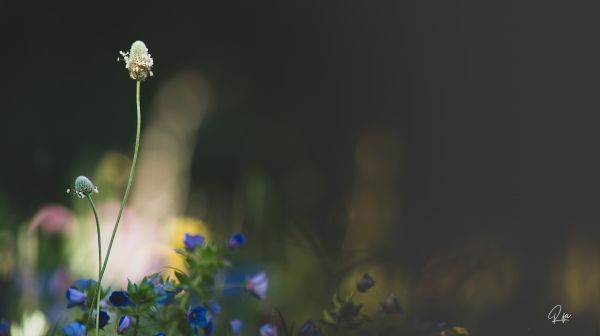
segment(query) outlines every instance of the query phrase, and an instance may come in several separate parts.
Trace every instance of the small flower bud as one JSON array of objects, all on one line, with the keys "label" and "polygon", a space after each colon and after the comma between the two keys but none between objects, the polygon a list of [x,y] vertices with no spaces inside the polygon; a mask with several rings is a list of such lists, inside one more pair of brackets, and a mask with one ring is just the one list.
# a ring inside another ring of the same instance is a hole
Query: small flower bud
[{"label": "small flower bud", "polygon": [[316,327],[312,320],[308,320],[301,326],[298,335],[301,336],[317,336],[318,332]]},{"label": "small flower bud", "polygon": [[241,335],[243,324],[243,322],[242,321],[238,319],[233,319],[235,320],[231,320],[229,324],[230,326],[230,332],[231,332],[233,336],[237,336]]},{"label": "small flower bud", "polygon": [[265,272],[261,272],[253,277],[248,279],[246,283],[245,287],[247,291],[258,299],[263,300],[266,298],[266,294],[268,287],[268,280],[267,276]]},{"label": "small flower bud", "polygon": [[362,278],[357,285],[357,290],[364,293],[365,292],[369,289],[375,285],[375,281],[369,274],[365,273]]},{"label": "small flower bud", "polygon": [[151,56],[148,52],[148,49],[145,44],[141,41],[137,41],[133,43],[129,52],[125,52],[121,51],[120,54],[122,55],[125,62],[125,68],[129,70],[130,77],[136,81],[140,81],[145,79],[149,76],[153,76],[152,68],[153,64],[153,60]]},{"label": "small flower bud", "polygon": [[262,325],[259,330],[259,332],[260,336],[278,336],[278,330],[276,326],[272,324],[269,323],[269,324]]},{"label": "small flower bud", "polygon": [[[78,176],[75,181],[75,186],[74,191],[76,195],[80,198],[83,198],[93,193],[99,193],[98,188],[94,185],[90,179],[84,176]],[[66,192],[70,192],[69,188]]]},{"label": "small flower bud", "polygon": [[117,333],[119,334],[123,334],[126,330],[130,328],[132,324],[132,319],[131,317],[127,315],[122,315],[124,316],[121,316],[118,322],[117,329]]},{"label": "small flower bud", "polygon": [[243,234],[239,233],[234,233],[231,237],[228,242],[228,246],[230,250],[235,250],[245,244],[245,237]]},{"label": "small flower bud", "polygon": [[389,315],[392,314],[402,314],[403,310],[400,304],[399,300],[394,293],[390,293],[383,303],[381,303],[381,306],[384,312]]}]

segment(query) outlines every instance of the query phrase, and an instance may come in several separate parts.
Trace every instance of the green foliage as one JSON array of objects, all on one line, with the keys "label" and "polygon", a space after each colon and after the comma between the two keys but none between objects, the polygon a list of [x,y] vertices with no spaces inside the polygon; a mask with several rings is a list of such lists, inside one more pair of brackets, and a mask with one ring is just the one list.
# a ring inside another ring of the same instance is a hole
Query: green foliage
[{"label": "green foliage", "polygon": [[363,305],[354,302],[354,293],[352,293],[344,298],[340,299],[337,294],[334,294],[332,298],[333,308],[324,310],[322,322],[331,328],[337,331],[351,331],[358,330],[365,322],[369,321],[369,318],[361,312]]}]

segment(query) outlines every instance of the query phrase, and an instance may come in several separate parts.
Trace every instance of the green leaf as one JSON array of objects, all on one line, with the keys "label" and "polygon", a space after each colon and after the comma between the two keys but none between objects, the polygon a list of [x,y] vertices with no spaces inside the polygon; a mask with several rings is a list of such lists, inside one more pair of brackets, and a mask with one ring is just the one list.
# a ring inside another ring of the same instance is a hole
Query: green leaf
[{"label": "green leaf", "polygon": [[182,284],[189,284],[190,282],[190,278],[184,273],[176,271],[175,274],[176,277],[178,281]]},{"label": "green leaf", "polygon": [[332,325],[336,325],[337,323],[336,319],[332,316],[330,312],[326,310],[324,310],[323,313],[323,321],[327,323]]}]

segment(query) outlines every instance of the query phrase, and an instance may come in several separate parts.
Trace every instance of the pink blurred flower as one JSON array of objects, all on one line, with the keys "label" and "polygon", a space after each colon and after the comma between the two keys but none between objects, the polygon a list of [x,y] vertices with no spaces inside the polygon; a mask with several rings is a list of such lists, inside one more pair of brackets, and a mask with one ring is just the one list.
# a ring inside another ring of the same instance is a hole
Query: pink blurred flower
[{"label": "pink blurred flower", "polygon": [[28,230],[33,231],[40,227],[45,234],[56,234],[65,233],[71,230],[73,227],[74,218],[69,209],[61,205],[55,204],[50,204],[40,209],[34,216]]}]

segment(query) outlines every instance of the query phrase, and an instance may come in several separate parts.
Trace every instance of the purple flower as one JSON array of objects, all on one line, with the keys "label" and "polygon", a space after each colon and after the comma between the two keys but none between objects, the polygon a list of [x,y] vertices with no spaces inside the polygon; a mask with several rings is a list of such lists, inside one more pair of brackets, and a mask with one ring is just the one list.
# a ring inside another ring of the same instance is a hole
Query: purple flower
[{"label": "purple flower", "polygon": [[241,233],[237,232],[239,233],[234,233],[230,238],[228,242],[228,245],[229,249],[234,250],[238,249],[240,247],[245,244],[245,236]]},{"label": "purple flower", "polygon": [[278,336],[278,332],[277,327],[272,324],[266,324],[262,326],[261,326],[259,330],[260,336]]},{"label": "purple flower", "polygon": [[375,281],[369,274],[365,273],[360,281],[357,285],[357,290],[361,292],[365,292],[369,289],[375,285]]},{"label": "purple flower", "polygon": [[0,320],[0,336],[9,336],[10,334],[10,323],[6,320]]},{"label": "purple flower", "polygon": [[241,335],[243,324],[243,322],[242,321],[238,319],[233,319],[235,320],[231,320],[229,324],[230,326],[230,330],[233,335],[233,336],[237,336]]},{"label": "purple flower", "polygon": [[120,335],[121,334],[126,330],[131,327],[132,322],[132,318],[130,316],[126,315],[122,316],[121,316],[118,322],[117,331]]},{"label": "purple flower", "polygon": [[187,313],[187,319],[190,325],[197,335],[199,328],[203,328],[207,326],[208,322],[207,314],[207,310],[202,306],[198,306],[189,310]]},{"label": "purple flower", "polygon": [[116,291],[112,292],[109,298],[109,301],[116,307],[126,306],[130,305],[130,301],[128,295],[123,291]]},{"label": "purple flower", "polygon": [[69,324],[63,328],[63,332],[64,336],[76,336],[85,335],[86,329],[85,325],[77,321],[74,321]]},{"label": "purple flower", "polygon": [[386,314],[402,314],[403,310],[400,304],[399,300],[394,293],[390,293],[386,299],[382,304],[381,302],[381,306],[383,310]]},{"label": "purple flower", "polygon": [[261,272],[253,277],[248,279],[245,286],[249,293],[261,300],[264,300],[266,297],[266,293],[268,286],[268,280],[267,276],[265,272]]},{"label": "purple flower", "polygon": [[203,236],[199,235],[191,235],[186,233],[184,239],[184,244],[185,248],[189,251],[193,251],[196,247],[201,247],[204,243],[205,239]]},{"label": "purple flower", "polygon": [[316,336],[318,335],[316,327],[313,322],[312,320],[308,320],[301,326],[299,332],[298,336]]}]

